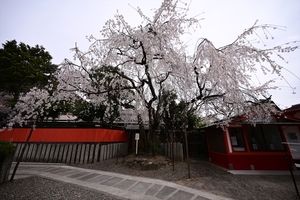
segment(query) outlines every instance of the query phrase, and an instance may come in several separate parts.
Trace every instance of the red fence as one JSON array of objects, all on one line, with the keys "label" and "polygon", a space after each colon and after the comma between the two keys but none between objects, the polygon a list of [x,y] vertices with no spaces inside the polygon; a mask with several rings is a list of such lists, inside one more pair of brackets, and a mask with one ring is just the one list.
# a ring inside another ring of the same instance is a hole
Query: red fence
[{"label": "red fence", "polygon": [[[102,142],[128,142],[128,135],[125,131],[121,130],[116,130],[100,128],[36,128],[33,132],[31,138],[29,142],[48,143],[66,143],[89,142],[93,143]],[[0,133],[0,140],[10,141],[15,143],[16,142],[25,142],[28,135],[30,131],[30,128],[14,128],[10,131],[6,130]]]}]

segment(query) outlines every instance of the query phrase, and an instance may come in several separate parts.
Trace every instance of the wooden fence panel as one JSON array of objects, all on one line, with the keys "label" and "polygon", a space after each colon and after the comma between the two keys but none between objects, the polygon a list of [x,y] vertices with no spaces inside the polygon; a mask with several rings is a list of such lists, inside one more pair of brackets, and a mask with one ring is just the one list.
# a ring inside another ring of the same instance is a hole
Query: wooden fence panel
[{"label": "wooden fence panel", "polygon": [[[86,144],[78,143],[67,144],[65,143],[29,143],[27,145],[21,162],[31,162],[66,163],[92,163],[102,161],[120,156],[128,156],[128,143],[114,143],[110,144],[90,143],[84,143]],[[14,157],[14,161],[17,161],[18,157],[23,149],[25,143],[15,143],[16,148],[16,152]]]},{"label": "wooden fence panel", "polygon": [[178,161],[183,161],[183,147],[182,143],[173,143],[173,146],[172,143],[161,143],[160,146],[160,154],[165,156],[171,159],[173,158],[173,150],[174,152],[174,159]]}]

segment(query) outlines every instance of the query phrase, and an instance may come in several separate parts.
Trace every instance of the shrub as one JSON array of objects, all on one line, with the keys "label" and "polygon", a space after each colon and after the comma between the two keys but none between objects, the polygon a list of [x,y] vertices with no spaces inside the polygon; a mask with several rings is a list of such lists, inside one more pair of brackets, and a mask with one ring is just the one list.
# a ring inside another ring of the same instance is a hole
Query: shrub
[{"label": "shrub", "polygon": [[12,155],[13,155],[15,149],[14,145],[9,142],[1,140],[0,141],[0,167],[6,159]]}]

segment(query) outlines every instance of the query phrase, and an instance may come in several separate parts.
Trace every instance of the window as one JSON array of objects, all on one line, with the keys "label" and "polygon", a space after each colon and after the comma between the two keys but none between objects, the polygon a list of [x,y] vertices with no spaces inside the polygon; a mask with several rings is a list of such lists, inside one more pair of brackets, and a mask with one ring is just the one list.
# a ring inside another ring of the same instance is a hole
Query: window
[{"label": "window", "polygon": [[242,128],[231,128],[227,129],[229,130],[230,137],[233,151],[237,151],[235,152],[242,151],[246,151],[245,142],[243,134],[243,132]]},{"label": "window", "polygon": [[266,141],[266,145],[268,149],[268,150],[273,151],[284,151],[284,147],[282,144],[283,141],[281,136],[280,131],[277,125],[264,125],[266,126],[262,126],[263,131]]},{"label": "window", "polygon": [[282,138],[279,129],[277,125],[259,125],[253,126],[247,125],[246,128],[247,136],[249,144],[250,150],[253,151],[284,151],[284,147],[282,144]]},{"label": "window", "polygon": [[297,141],[298,139],[297,134],[294,132],[290,132],[288,133],[290,140],[293,140]]}]

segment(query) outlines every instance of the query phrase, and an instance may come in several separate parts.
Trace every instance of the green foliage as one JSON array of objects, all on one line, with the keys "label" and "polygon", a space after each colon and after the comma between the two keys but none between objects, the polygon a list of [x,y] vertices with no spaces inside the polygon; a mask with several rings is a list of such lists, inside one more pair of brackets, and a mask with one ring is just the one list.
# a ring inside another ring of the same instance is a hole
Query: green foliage
[{"label": "green foliage", "polygon": [[9,142],[1,140],[0,141],[0,165],[8,158],[13,155],[15,149],[14,145]]},{"label": "green foliage", "polygon": [[159,153],[160,149],[160,141],[159,140],[155,140],[154,144],[153,145],[152,153],[153,155],[157,155]]},{"label": "green foliage", "polygon": [[163,91],[162,97],[163,101],[162,106],[163,112],[163,116],[162,116],[164,124],[162,127],[162,131],[167,132],[169,132],[175,130],[182,130],[184,129],[183,125],[185,124],[185,119],[187,124],[187,129],[188,131],[192,131],[204,125],[205,125],[201,118],[196,115],[193,109],[187,110],[186,105],[183,101],[179,102],[177,100],[177,96],[174,92],[170,91]]},{"label": "green foliage", "polygon": [[206,123],[198,116],[192,111],[190,112],[188,112],[187,117],[188,122],[188,126],[187,130],[190,131],[200,128],[206,125]]},{"label": "green foliage", "polygon": [[48,82],[50,76],[57,68],[57,66],[51,63],[52,56],[46,51],[44,47],[38,45],[31,47],[23,43],[17,44],[17,40],[11,40],[13,41],[8,41],[4,44],[2,44],[3,48],[0,49],[0,92],[14,96],[10,103],[12,107],[16,102],[20,94],[20,93],[29,91],[33,86],[40,88],[45,86]]},{"label": "green foliage", "polygon": [[98,106],[94,106],[92,103],[85,101],[79,101],[81,102],[77,102],[74,109],[72,113],[80,119],[81,119],[86,122],[93,122],[93,120],[98,117],[103,124],[106,106],[102,105]]}]

